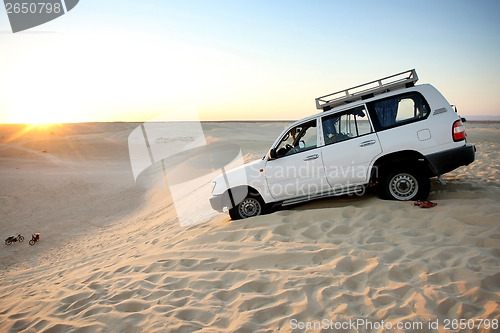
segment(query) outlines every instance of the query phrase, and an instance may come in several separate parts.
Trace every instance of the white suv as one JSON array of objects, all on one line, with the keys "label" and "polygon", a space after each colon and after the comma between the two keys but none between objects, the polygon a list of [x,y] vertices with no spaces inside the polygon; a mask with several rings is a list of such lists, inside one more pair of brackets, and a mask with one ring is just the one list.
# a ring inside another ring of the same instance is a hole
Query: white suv
[{"label": "white suv", "polygon": [[220,212],[228,211],[232,219],[247,218],[265,213],[267,209],[277,205],[284,206],[319,198],[355,193],[363,194],[367,187],[377,185],[381,198],[397,200],[422,200],[427,198],[430,190],[429,178],[442,175],[459,167],[473,163],[475,156],[475,146],[467,145],[465,130],[461,119],[442,95],[430,84],[414,85],[418,78],[414,69],[317,98],[316,105],[322,112],[295,122],[278,137],[265,157],[260,160],[226,172],[214,179],[212,196],[210,200],[212,208]]}]

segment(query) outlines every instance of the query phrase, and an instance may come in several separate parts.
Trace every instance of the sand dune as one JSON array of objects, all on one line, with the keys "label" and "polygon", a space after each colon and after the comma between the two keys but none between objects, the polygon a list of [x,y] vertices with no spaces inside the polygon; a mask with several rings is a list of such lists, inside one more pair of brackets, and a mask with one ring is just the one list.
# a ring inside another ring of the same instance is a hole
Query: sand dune
[{"label": "sand dune", "polygon": [[[425,210],[403,202],[382,201],[372,194],[323,200],[243,221],[230,221],[227,215],[219,214],[207,221],[186,227],[179,226],[172,201],[165,191],[141,189],[135,186],[126,151],[127,134],[138,124],[79,124],[52,130],[41,139],[29,133],[10,141],[5,134],[0,150],[0,170],[1,234],[41,232],[42,240],[31,248],[26,242],[4,247],[1,252],[0,299],[0,331],[13,332],[189,332],[197,330],[208,332],[322,332],[450,332],[454,320],[466,319],[477,328],[463,331],[494,332],[500,316],[500,152],[500,130],[497,125],[468,123],[469,141],[478,146],[477,161],[446,176],[447,186],[432,183],[431,199],[439,205]],[[284,123],[203,124],[207,135],[222,141],[231,138],[241,146],[243,154],[262,155]],[[246,135],[235,137],[234,126],[239,127]],[[252,141],[257,130],[263,134],[260,140]],[[355,320],[360,326],[347,326]],[[10,126],[3,133],[14,131]]]}]

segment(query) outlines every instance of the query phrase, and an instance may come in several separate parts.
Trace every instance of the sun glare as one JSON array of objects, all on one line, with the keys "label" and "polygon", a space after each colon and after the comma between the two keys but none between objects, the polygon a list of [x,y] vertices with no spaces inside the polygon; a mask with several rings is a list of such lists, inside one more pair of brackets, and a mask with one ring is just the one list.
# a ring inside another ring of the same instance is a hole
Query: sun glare
[{"label": "sun glare", "polygon": [[[219,101],[215,113],[207,118],[219,118],[220,104],[240,105],[241,98],[253,99],[254,93],[268,77],[262,77],[261,73],[255,73],[253,60],[221,49],[188,44],[164,37],[144,34],[131,31],[127,32],[109,30],[76,35],[72,34],[52,34],[44,37],[45,44],[37,39],[29,39],[29,49],[22,59],[10,59],[11,67],[1,76],[5,84],[0,81],[0,110],[3,122],[37,124],[97,121],[145,121],[158,110],[162,112],[186,103],[203,104]],[[73,59],[84,59],[84,63],[76,64]],[[114,47],[108,47],[111,39]],[[95,50],[106,50],[106,52],[95,52]],[[231,112],[232,117],[237,113]]]},{"label": "sun glare", "polygon": [[52,110],[47,110],[42,107],[34,105],[16,105],[15,112],[11,116],[9,122],[14,123],[29,124],[37,126],[43,126],[51,124],[57,124],[62,123],[72,122],[76,121],[69,116],[61,112],[56,109]]},{"label": "sun glare", "polygon": [[23,90],[11,90],[11,98],[6,101],[8,113],[8,122],[13,123],[18,123],[39,125],[43,125],[55,123],[62,123],[78,121],[78,114],[67,99],[61,97],[56,94],[52,94],[50,89],[43,88],[38,88],[39,85],[31,85],[25,82]]}]

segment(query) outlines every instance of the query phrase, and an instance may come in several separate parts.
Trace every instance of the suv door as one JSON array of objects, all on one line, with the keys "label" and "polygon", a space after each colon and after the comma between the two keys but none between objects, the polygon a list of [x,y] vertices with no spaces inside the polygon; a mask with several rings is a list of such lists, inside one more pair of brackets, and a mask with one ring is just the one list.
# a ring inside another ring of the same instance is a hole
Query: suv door
[{"label": "suv door", "polygon": [[314,119],[294,126],[288,130],[274,148],[276,158],[268,159],[265,166],[265,174],[269,190],[272,196],[278,201],[299,197],[307,196],[311,196],[329,189],[330,187],[326,179],[322,156],[322,150],[318,146],[319,131],[318,130],[318,120]]},{"label": "suv door", "polygon": [[370,164],[382,151],[380,143],[371,123],[364,105],[342,112],[322,117],[321,121],[324,145],[321,149],[326,173],[326,177],[335,192],[345,192],[351,187],[357,185],[366,184],[369,180]]}]

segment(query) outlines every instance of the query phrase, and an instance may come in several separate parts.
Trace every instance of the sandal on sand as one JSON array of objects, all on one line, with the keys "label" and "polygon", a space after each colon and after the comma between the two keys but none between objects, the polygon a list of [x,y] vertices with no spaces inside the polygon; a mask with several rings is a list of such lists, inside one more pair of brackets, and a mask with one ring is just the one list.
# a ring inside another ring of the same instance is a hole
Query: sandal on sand
[{"label": "sandal on sand", "polygon": [[420,206],[422,208],[431,208],[436,206],[438,204],[430,201],[419,201],[421,200],[414,202],[415,207],[416,206]]}]

